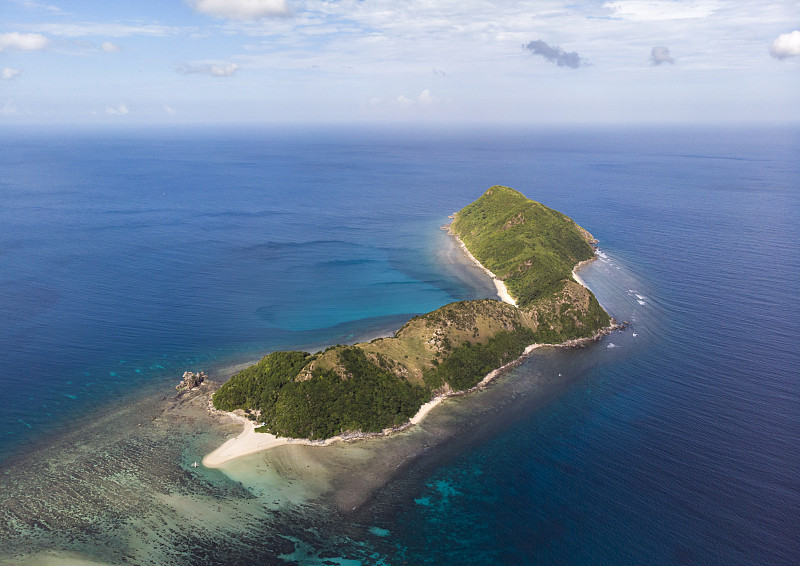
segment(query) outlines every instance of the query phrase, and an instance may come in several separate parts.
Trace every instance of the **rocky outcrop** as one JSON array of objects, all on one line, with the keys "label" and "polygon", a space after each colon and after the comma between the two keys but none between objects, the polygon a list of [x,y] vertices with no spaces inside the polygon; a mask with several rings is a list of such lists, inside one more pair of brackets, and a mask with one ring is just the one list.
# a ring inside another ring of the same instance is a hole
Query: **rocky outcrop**
[{"label": "rocky outcrop", "polygon": [[189,390],[197,387],[203,383],[207,377],[206,373],[201,371],[196,373],[190,371],[186,371],[183,375],[182,380],[176,387],[177,390],[185,389]]}]

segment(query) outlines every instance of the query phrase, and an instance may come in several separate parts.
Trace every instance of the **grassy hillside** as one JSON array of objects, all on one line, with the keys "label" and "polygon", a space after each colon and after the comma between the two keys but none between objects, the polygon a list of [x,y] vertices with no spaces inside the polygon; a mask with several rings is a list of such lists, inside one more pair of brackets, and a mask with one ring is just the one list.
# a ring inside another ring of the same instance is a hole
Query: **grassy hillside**
[{"label": "grassy hillside", "polygon": [[489,299],[455,302],[410,320],[394,336],[352,346],[335,346],[313,356],[304,352],[275,352],[231,378],[213,397],[215,407],[225,410],[244,409],[256,420],[265,424],[260,430],[283,436],[318,439],[354,431],[375,432],[405,423],[434,393],[466,390],[475,386],[487,373],[517,358],[528,345],[535,343],[557,343],[590,336],[609,325],[609,318],[592,293],[571,279],[571,270],[577,262],[593,257],[592,236],[561,213],[529,200],[515,190],[495,185],[479,199],[456,214],[452,229],[482,263],[506,281],[519,307]]},{"label": "grassy hillside", "polygon": [[451,228],[480,262],[504,281],[510,293],[521,308],[529,307],[538,299],[549,296],[561,290],[567,281],[572,281],[571,271],[578,262],[591,258],[594,254],[591,235],[566,216],[537,202],[528,199],[519,192],[505,186],[492,186],[477,200],[464,208],[455,215]]}]

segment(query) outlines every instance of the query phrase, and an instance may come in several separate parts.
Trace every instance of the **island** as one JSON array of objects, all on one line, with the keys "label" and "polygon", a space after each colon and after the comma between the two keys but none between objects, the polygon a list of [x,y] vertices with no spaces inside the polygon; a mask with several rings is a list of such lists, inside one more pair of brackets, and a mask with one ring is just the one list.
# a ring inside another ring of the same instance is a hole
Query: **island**
[{"label": "island", "polygon": [[[455,302],[410,320],[392,336],[352,345],[335,345],[319,353],[276,351],[235,375],[215,392],[212,399],[214,409],[229,412],[241,410],[252,423],[249,431],[268,433],[262,442],[251,441],[251,452],[281,443],[281,438],[321,441],[335,437],[353,437],[390,432],[419,421],[426,411],[446,396],[468,392],[538,345],[575,345],[598,338],[612,328],[613,322],[590,290],[575,280],[573,269],[595,257],[595,238],[571,219],[505,186],[493,186],[474,202],[454,214],[448,229],[477,263],[496,280],[502,300],[488,299]],[[225,460],[227,452],[223,450],[204,464],[211,465]]]}]

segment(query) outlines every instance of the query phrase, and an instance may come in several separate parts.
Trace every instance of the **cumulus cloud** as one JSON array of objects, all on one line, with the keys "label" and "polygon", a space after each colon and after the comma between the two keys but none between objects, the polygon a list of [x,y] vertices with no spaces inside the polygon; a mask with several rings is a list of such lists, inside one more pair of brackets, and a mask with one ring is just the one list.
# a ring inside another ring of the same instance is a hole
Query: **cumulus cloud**
[{"label": "cumulus cloud", "polygon": [[[402,94],[393,100],[391,101],[393,105],[401,107],[410,107],[417,106],[422,107],[431,106],[439,103],[439,99],[435,97],[431,94],[430,89],[424,89],[416,98],[409,98]],[[379,99],[373,99],[373,101],[377,100],[379,103]],[[371,105],[375,105],[372,101]]]},{"label": "cumulus cloud", "polygon": [[21,75],[21,71],[16,69],[7,68],[3,68],[0,72],[0,78],[4,80],[11,80],[16,78]]},{"label": "cumulus cloud", "polygon": [[403,94],[398,95],[396,98],[386,100],[375,97],[371,98],[367,103],[368,106],[376,108],[379,107],[410,108],[415,107],[420,108],[433,106],[439,104],[442,100],[432,95],[430,89],[424,89],[417,97],[409,97]]},{"label": "cumulus cloud", "polygon": [[49,39],[43,35],[34,33],[24,33],[12,32],[0,34],[0,53],[6,49],[29,50],[39,50],[43,49],[49,45]]},{"label": "cumulus cloud", "polygon": [[128,107],[124,104],[120,104],[116,107],[110,106],[106,106],[105,112],[110,115],[126,115],[130,113]]},{"label": "cumulus cloud", "polygon": [[222,19],[249,20],[270,17],[278,17],[290,15],[290,9],[285,0],[187,0],[190,6],[198,12]]},{"label": "cumulus cloud", "polygon": [[117,45],[113,43],[107,41],[102,43],[101,43],[100,47],[103,51],[108,53],[112,53],[120,51],[120,47]]},{"label": "cumulus cloud", "polygon": [[664,63],[675,64],[675,59],[670,56],[670,52],[669,48],[661,46],[653,46],[651,53],[651,60],[654,65],[659,65]]},{"label": "cumulus cloud", "polygon": [[438,99],[436,97],[432,96],[429,89],[424,89],[420,94],[417,99],[418,103],[423,106],[427,106],[432,105],[438,103]]},{"label": "cumulus cloud", "polygon": [[178,68],[177,71],[182,74],[205,74],[217,77],[231,77],[240,69],[239,65],[235,63],[231,63],[229,64],[213,64],[191,65],[186,65]]},{"label": "cumulus cloud", "polygon": [[565,52],[560,46],[551,46],[541,40],[535,40],[522,47],[529,50],[534,54],[543,56],[546,60],[554,63],[560,67],[579,68],[582,64],[581,58],[577,52]]},{"label": "cumulus cloud", "polygon": [[796,30],[789,33],[779,35],[771,45],[769,51],[771,56],[778,59],[787,59],[785,58],[800,56],[800,31]]}]

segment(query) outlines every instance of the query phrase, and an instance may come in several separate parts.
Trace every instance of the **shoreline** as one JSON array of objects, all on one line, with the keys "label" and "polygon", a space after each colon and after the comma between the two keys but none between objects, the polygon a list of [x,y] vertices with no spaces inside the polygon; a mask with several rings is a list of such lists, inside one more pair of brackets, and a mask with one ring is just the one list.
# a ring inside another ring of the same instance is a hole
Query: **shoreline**
[{"label": "shoreline", "polygon": [[595,254],[593,257],[582,261],[576,264],[573,268],[571,273],[573,278],[578,283],[585,288],[589,289],[583,279],[579,276],[577,272],[582,268],[587,265],[597,260],[598,256]]},{"label": "shoreline", "polygon": [[406,430],[423,422],[426,416],[437,406],[447,399],[467,395],[483,389],[508,370],[520,364],[536,350],[542,348],[571,348],[580,347],[598,340],[620,326],[613,322],[610,326],[600,329],[590,337],[578,338],[556,344],[542,343],[532,344],[526,347],[520,356],[488,373],[478,384],[466,390],[453,392],[449,391],[438,395],[422,405],[417,412],[406,422],[399,426],[385,429],[380,432],[357,432],[339,435],[322,440],[314,440],[283,437],[278,437],[270,433],[257,433],[253,421],[234,413],[216,410],[208,401],[211,412],[242,423],[245,429],[238,435],[225,441],[222,445],[202,458],[202,465],[208,468],[219,468],[233,460],[282,446],[291,445],[313,446],[322,447],[341,442],[346,442],[374,438],[386,437]]},{"label": "shoreline", "polygon": [[321,440],[315,440],[279,437],[269,433],[262,433],[256,432],[256,427],[254,422],[236,413],[221,411],[214,408],[209,399],[209,408],[211,413],[244,424],[244,430],[235,437],[227,440],[216,449],[204,456],[202,460],[202,465],[207,468],[221,468],[227,463],[236,459],[272,449],[281,446],[290,445],[315,446],[322,447],[336,443],[388,436],[405,430],[422,422],[429,412],[448,397],[462,394],[467,392],[459,392],[439,395],[422,405],[414,416],[405,423],[396,427],[388,428],[380,432],[363,433],[359,432],[344,434]]},{"label": "shoreline", "polygon": [[[484,388],[506,371],[520,364],[536,350],[543,347],[562,348],[575,348],[596,341],[621,326],[612,318],[609,326],[599,330],[589,337],[573,339],[557,344],[532,344],[526,347],[519,357],[490,372],[476,385],[464,391],[445,391],[422,405],[417,412],[404,424],[377,432],[366,433],[358,432],[339,435],[323,440],[300,439],[276,436],[270,433],[256,432],[256,427],[254,422],[236,413],[221,411],[214,408],[210,396],[208,400],[209,412],[239,422],[245,427],[237,436],[230,438],[217,448],[203,457],[202,464],[208,468],[219,468],[236,459],[286,445],[327,446],[336,443],[388,436],[408,429],[421,423],[433,409],[448,398],[463,396]],[[460,245],[472,262],[492,278],[502,300],[516,307],[516,303],[507,290],[504,283],[478,261],[469,251],[461,239],[447,225],[446,230]],[[596,255],[575,265],[572,271],[572,276],[579,284],[588,289],[584,281],[576,272],[597,259]]]},{"label": "shoreline", "polygon": [[492,280],[496,288],[498,297],[504,302],[513,306],[517,306],[515,299],[510,294],[503,280],[499,278],[490,270],[483,265],[468,249],[465,244],[460,238],[452,229],[450,224],[442,227],[447,233],[459,243],[462,250],[476,266],[486,273]]}]

